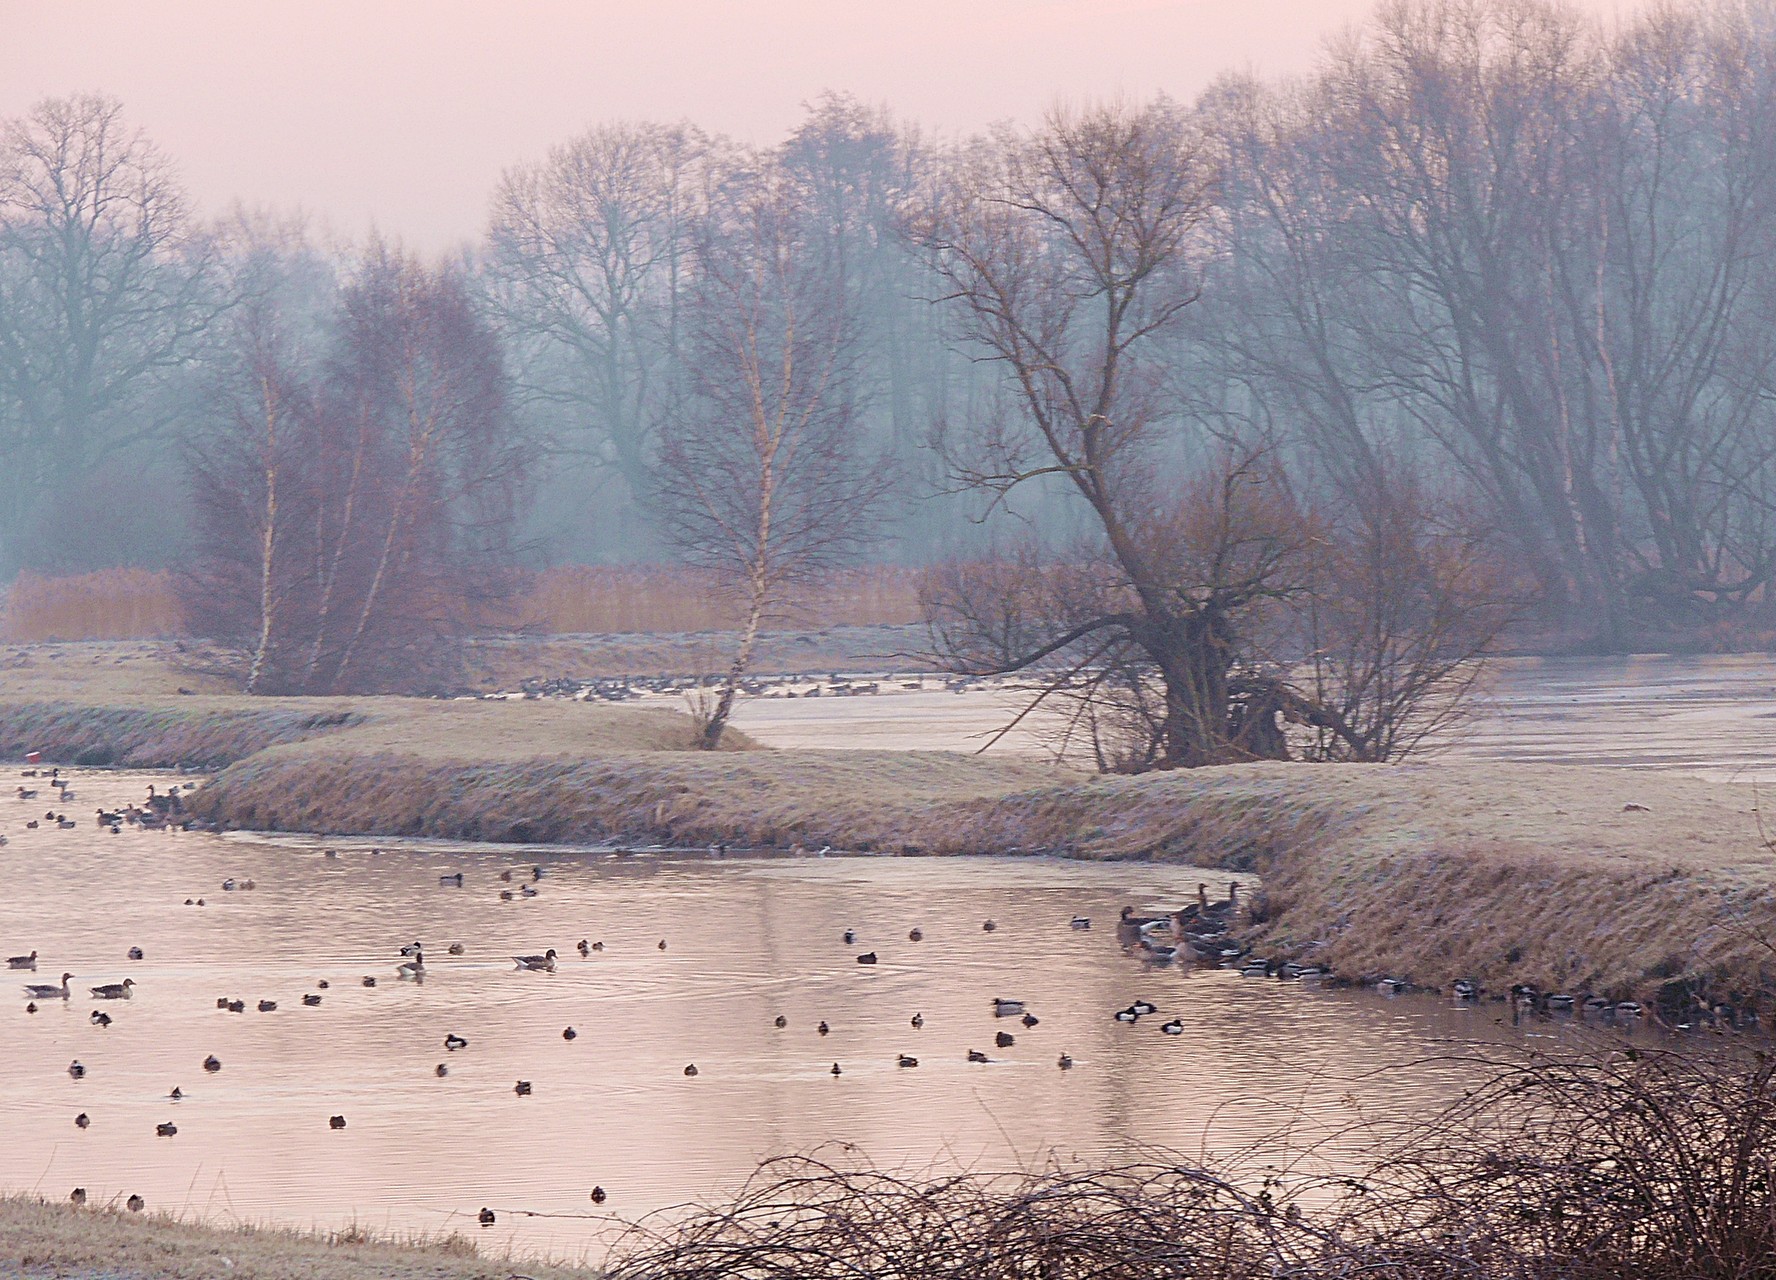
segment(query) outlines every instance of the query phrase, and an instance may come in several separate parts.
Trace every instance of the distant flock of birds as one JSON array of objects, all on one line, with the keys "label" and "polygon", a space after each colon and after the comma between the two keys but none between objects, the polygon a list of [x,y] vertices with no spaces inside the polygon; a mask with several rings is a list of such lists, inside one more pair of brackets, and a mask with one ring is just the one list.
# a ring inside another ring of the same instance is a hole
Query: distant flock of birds
[{"label": "distant flock of birds", "polygon": [[[974,676],[935,676],[891,671],[866,676],[832,672],[823,676],[804,673],[748,677],[741,682],[741,691],[755,697],[807,698],[868,696],[888,692],[922,692],[936,687],[957,694],[991,686],[993,678]],[[659,677],[605,677],[586,679],[567,677],[531,677],[520,681],[516,690],[475,696],[495,700],[564,699],[620,703],[648,696],[688,694],[719,682],[720,677],[679,675]]]}]

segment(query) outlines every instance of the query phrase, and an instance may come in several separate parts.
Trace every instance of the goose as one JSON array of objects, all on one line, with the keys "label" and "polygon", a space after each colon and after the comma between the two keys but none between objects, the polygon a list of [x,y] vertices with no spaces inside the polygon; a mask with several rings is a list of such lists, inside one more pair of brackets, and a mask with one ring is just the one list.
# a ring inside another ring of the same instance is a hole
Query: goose
[{"label": "goose", "polygon": [[466,1047],[469,1043],[465,1038],[453,1033],[448,1033],[444,1040],[444,1047],[449,1051],[455,1051]]},{"label": "goose", "polygon": [[1025,1002],[1018,999],[994,998],[992,1002],[994,1015],[998,1017],[1016,1016],[1021,1015],[1025,1012]]},{"label": "goose", "polygon": [[100,985],[90,988],[93,997],[97,999],[131,999],[132,989],[135,984],[133,979],[125,978],[121,983]]},{"label": "goose", "polygon": [[346,1129],[346,1118],[341,1114],[334,1114],[329,1119],[329,1128],[336,1131]]},{"label": "goose", "polygon": [[416,951],[412,959],[399,964],[396,970],[399,977],[404,978],[417,979],[424,976],[426,969],[422,953]]},{"label": "goose", "polygon": [[1083,931],[1088,931],[1091,927],[1091,921],[1089,917],[1081,915],[1074,915],[1069,922],[1069,927],[1074,930]]},{"label": "goose", "polygon": [[551,947],[545,953],[538,955],[513,956],[516,967],[522,970],[545,971],[554,971],[556,964],[557,952]]},{"label": "goose", "polygon": [[60,986],[37,984],[28,984],[23,988],[27,996],[33,999],[57,999],[68,1000],[70,996],[69,982],[73,975],[69,973],[63,973]]},{"label": "goose", "polygon": [[1162,965],[1174,962],[1180,956],[1180,948],[1175,945],[1156,944],[1143,937],[1139,943],[1145,953],[1145,957],[1153,963]]},{"label": "goose", "polygon": [[213,1074],[220,1071],[222,1067],[221,1061],[212,1054],[206,1057],[201,1065],[205,1071]]},{"label": "goose", "polygon": [[1070,1055],[1063,1051],[1059,1056],[1057,1061],[1057,1065],[1059,1069],[1064,1071],[1072,1068],[1074,1061]]},{"label": "goose", "polygon": [[990,1060],[984,1052],[973,1049],[967,1050],[967,1061],[971,1063],[988,1063]]},{"label": "goose", "polygon": [[85,1066],[76,1059],[72,1061],[67,1069],[68,1073],[72,1078],[77,1079],[83,1078],[87,1070]]},{"label": "goose", "polygon": [[1184,1027],[1181,1019],[1174,1018],[1162,1025],[1161,1029],[1164,1034],[1174,1036],[1183,1035]]},{"label": "goose", "polygon": [[7,961],[8,968],[15,970],[35,970],[37,966],[38,952],[34,950],[27,955],[9,957]]}]

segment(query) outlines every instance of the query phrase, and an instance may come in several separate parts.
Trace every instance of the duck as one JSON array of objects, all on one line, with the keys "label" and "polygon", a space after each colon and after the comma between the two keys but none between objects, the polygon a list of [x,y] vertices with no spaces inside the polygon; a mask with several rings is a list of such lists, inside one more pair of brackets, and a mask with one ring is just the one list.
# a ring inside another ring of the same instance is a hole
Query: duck
[{"label": "duck", "polygon": [[1020,999],[994,998],[992,1001],[993,1011],[996,1017],[1019,1016],[1025,1012],[1025,1002]]},{"label": "duck", "polygon": [[594,952],[603,952],[605,948],[605,943],[602,940],[592,943],[591,950]]},{"label": "duck", "polygon": [[1074,1060],[1070,1055],[1063,1051],[1059,1056],[1057,1060],[1057,1065],[1060,1070],[1070,1070],[1074,1064]]},{"label": "duck", "polygon": [[1392,995],[1402,994],[1409,989],[1409,983],[1403,979],[1388,977],[1377,982],[1377,988],[1385,994]]},{"label": "duck", "polygon": [[1179,1036],[1183,1034],[1184,1028],[1181,1019],[1175,1018],[1161,1025],[1161,1029],[1164,1034],[1174,1036]]},{"label": "duck", "polygon": [[206,1057],[203,1061],[202,1066],[205,1071],[213,1074],[222,1070],[222,1062],[213,1054]]},{"label": "duck", "polygon": [[131,999],[132,989],[135,984],[133,979],[125,978],[121,983],[111,984],[104,984],[90,988],[92,996],[97,999]]},{"label": "duck", "polygon": [[88,1196],[85,1187],[77,1187],[72,1190],[69,1199],[71,1204],[78,1206],[86,1204]]},{"label": "duck", "polygon": [[145,958],[145,954],[142,948],[138,946],[133,946],[128,949],[127,958],[133,961],[139,961]]},{"label": "duck", "polygon": [[435,1075],[441,1079],[449,1075],[449,1070],[446,1064],[442,1063],[438,1063],[435,1068]]},{"label": "duck", "polygon": [[983,922],[982,931],[986,933],[991,933],[996,931],[997,927],[996,922],[989,918]]},{"label": "duck", "polygon": [[176,1125],[171,1122],[162,1122],[156,1125],[157,1136],[166,1137],[170,1137],[175,1136],[178,1131]]},{"label": "duck", "polygon": [[466,1047],[469,1043],[466,1038],[454,1033],[447,1033],[443,1043],[447,1051],[455,1051]]},{"label": "duck", "polygon": [[1157,944],[1145,938],[1141,938],[1140,945],[1146,954],[1146,958],[1156,964],[1168,964],[1177,960],[1180,954],[1180,948],[1174,945]]},{"label": "duck", "polygon": [[878,957],[876,952],[872,951],[861,954],[856,957],[856,962],[860,965],[876,965],[878,962]]},{"label": "duck", "polygon": [[28,984],[23,987],[25,992],[31,999],[56,999],[69,1000],[71,995],[69,983],[74,974],[63,973],[60,986],[37,984]]},{"label": "duck", "polygon": [[519,890],[519,896],[523,898],[533,898],[537,897],[539,891],[529,885],[522,885]]},{"label": "duck", "polygon": [[130,1212],[137,1213],[142,1212],[145,1208],[145,1200],[140,1194],[131,1194],[126,1201],[126,1207]]},{"label": "duck", "polygon": [[1565,994],[1552,994],[1547,997],[1547,1006],[1550,1011],[1561,1012],[1571,1012],[1577,1003],[1575,997]]},{"label": "duck", "polygon": [[90,1126],[90,1118],[86,1113],[82,1112],[75,1117],[74,1123],[77,1128],[84,1130]]},{"label": "duck", "polygon": [[90,1021],[94,1025],[102,1027],[108,1027],[113,1021],[109,1015],[99,1010],[93,1010],[90,1017]]},{"label": "duck", "polygon": [[33,1002],[28,1002],[25,1008],[25,1011],[28,1015],[37,1013],[37,1005]]},{"label": "duck", "polygon": [[1453,993],[1458,999],[1467,1000],[1474,1000],[1478,998],[1480,993],[1480,986],[1475,982],[1468,979],[1460,979],[1453,984]]},{"label": "duck", "polygon": [[1127,1024],[1132,1024],[1138,1021],[1140,1015],[1132,1006],[1116,1012],[1114,1016],[1116,1021]]},{"label": "duck", "polygon": [[493,1210],[484,1206],[479,1212],[478,1217],[478,1221],[483,1227],[495,1225],[496,1220],[496,1216]]},{"label": "duck", "polygon": [[821,1036],[825,1036],[829,1033],[830,1028],[827,1022],[823,1020],[817,1024],[817,1033]]},{"label": "duck", "polygon": [[377,980],[374,976],[366,975],[361,980],[361,985],[366,988],[374,988],[377,984]]},{"label": "duck", "polygon": [[522,1097],[532,1095],[532,1082],[520,1079],[516,1081],[514,1091],[516,1095]]},{"label": "duck", "polygon": [[1026,1029],[1033,1028],[1039,1024],[1040,1020],[1034,1015],[1026,1012],[1020,1020],[1021,1023]]},{"label": "duck", "polygon": [[834,1062],[831,1067],[829,1073],[832,1076],[836,1077],[842,1074],[840,1064]]},{"label": "duck", "polygon": [[239,999],[227,1000],[224,1006],[228,1012],[237,1014],[244,1013],[245,1005],[244,1000]]},{"label": "duck", "polygon": [[668,945],[666,939],[661,939],[657,945],[657,949],[663,952],[668,949]]},{"label": "duck", "polygon": [[1002,1048],[1008,1048],[1013,1046],[1015,1042],[1015,1038],[1012,1033],[1004,1031],[998,1031],[995,1036],[995,1041],[996,1047]]},{"label": "duck", "polygon": [[170,1101],[181,1101],[185,1095],[180,1087],[176,1086],[170,1092],[168,1096]]},{"label": "duck", "polygon": [[419,955],[422,950],[422,943],[416,940],[415,943],[404,945],[400,948],[400,954],[404,957],[411,957]]},{"label": "duck", "polygon": [[903,1054],[899,1054],[897,1060],[897,1065],[901,1068],[916,1068],[919,1064],[918,1059],[909,1055]]},{"label": "duck", "polygon": [[1129,1006],[1133,1011],[1142,1016],[1150,1015],[1158,1012],[1157,1007],[1144,999],[1138,999]]},{"label": "duck", "polygon": [[577,945],[577,949],[579,953],[584,958],[589,956],[591,949],[590,942],[586,939],[581,939]]},{"label": "duck", "polygon": [[553,948],[549,948],[545,953],[538,955],[513,956],[516,967],[521,970],[544,971],[555,971],[557,954]]},{"label": "duck", "polygon": [[71,1078],[80,1079],[84,1077],[87,1071],[86,1067],[76,1059],[69,1064],[67,1071]]},{"label": "duck", "polygon": [[1243,977],[1270,977],[1273,971],[1271,964],[1267,961],[1255,958],[1244,963],[1240,971]]},{"label": "duck", "polygon": [[462,871],[453,874],[439,875],[439,887],[464,887],[464,877]]},{"label": "duck", "polygon": [[855,943],[857,935],[855,929],[847,928],[842,935],[842,940],[847,946]]},{"label": "duck", "polygon": [[967,1056],[966,1060],[970,1063],[987,1063],[991,1060],[984,1052],[974,1049],[967,1050]]},{"label": "duck", "polygon": [[920,928],[916,927],[909,931],[908,937],[910,941],[917,942],[922,941],[924,935]]},{"label": "duck", "polygon": [[261,999],[257,1005],[258,1011],[264,1013],[275,1011],[278,1006],[276,1002],[268,999]]},{"label": "duck", "polygon": [[9,957],[7,961],[8,968],[14,970],[28,970],[33,971],[37,968],[38,952],[34,950],[27,955]]},{"label": "duck", "polygon": [[775,1017],[774,1022],[774,1026],[779,1029],[787,1028],[787,1018],[780,1014]]},{"label": "duck", "polygon": [[687,1065],[684,1069],[683,1074],[687,1077],[696,1077],[699,1073],[698,1069],[694,1063]]},{"label": "duck", "polygon": [[447,947],[447,954],[455,956],[462,956],[465,952],[464,943],[454,942]]},{"label": "duck", "polygon": [[600,1185],[595,1185],[589,1195],[589,1199],[596,1204],[603,1204],[608,1198],[608,1194],[604,1188]]},{"label": "duck", "polygon": [[329,1117],[329,1128],[336,1131],[345,1129],[347,1126],[346,1118],[341,1114],[336,1114]]},{"label": "duck", "polygon": [[1074,930],[1081,931],[1088,931],[1091,927],[1091,921],[1089,917],[1082,915],[1074,915],[1069,922],[1069,927]]},{"label": "duck", "polygon": [[910,1025],[915,1029],[919,1029],[923,1027],[924,1021],[922,1013],[916,1013],[910,1020]]},{"label": "duck", "polygon": [[562,1038],[566,1041],[572,1041],[576,1039],[578,1034],[576,1030],[571,1026],[567,1026],[562,1033]]},{"label": "duck", "polygon": [[306,1007],[318,1007],[322,1002],[322,997],[316,993],[308,993],[303,995],[301,1003]]}]

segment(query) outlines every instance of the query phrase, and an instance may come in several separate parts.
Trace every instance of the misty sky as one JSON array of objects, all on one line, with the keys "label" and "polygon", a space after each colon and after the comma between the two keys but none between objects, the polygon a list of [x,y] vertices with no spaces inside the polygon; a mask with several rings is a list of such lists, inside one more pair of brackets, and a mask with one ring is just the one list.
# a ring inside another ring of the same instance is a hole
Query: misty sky
[{"label": "misty sky", "polygon": [[[0,0],[0,116],[16,115],[40,97],[85,90],[110,92],[174,159],[203,212],[221,212],[235,199],[281,208],[300,207],[343,234],[357,236],[372,224],[418,248],[435,250],[478,234],[498,172],[599,120],[685,118],[752,142],[772,142],[801,117],[801,105],[826,89],[847,90],[942,132],[964,132],[999,119],[1031,120],[1056,98],[1167,92],[1188,100],[1224,69],[1290,73],[1310,66],[1325,38],[1370,12],[1371,0],[627,0]],[[1607,15],[1631,13],[1636,0],[1583,0],[1585,8]]]}]

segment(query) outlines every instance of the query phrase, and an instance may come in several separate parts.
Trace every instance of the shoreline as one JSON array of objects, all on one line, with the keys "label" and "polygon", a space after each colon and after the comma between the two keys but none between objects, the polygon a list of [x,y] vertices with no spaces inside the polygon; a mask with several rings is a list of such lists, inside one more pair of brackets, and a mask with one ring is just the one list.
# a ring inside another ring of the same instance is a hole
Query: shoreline
[{"label": "shoreline", "polygon": [[1776,1002],[1776,851],[1762,844],[1750,785],[1597,766],[1427,762],[1385,766],[1258,764],[1133,777],[1087,775],[1052,765],[925,752],[758,748],[740,735],[719,754],[689,750],[690,722],[678,712],[548,702],[435,702],[407,699],[257,700],[182,695],[127,703],[0,699],[0,759],[41,749],[46,763],[218,770],[190,799],[194,815],[228,829],[529,843],[833,848],[900,855],[1045,854],[1081,859],[1173,861],[1260,874],[1266,888],[1258,915],[1240,935],[1258,958],[1324,965],[1339,981],[1364,984],[1388,978],[1439,991],[1465,978],[1496,994],[1519,982],[1545,992],[1639,1001],[1676,1019],[1720,1003],[1752,1012]]}]

